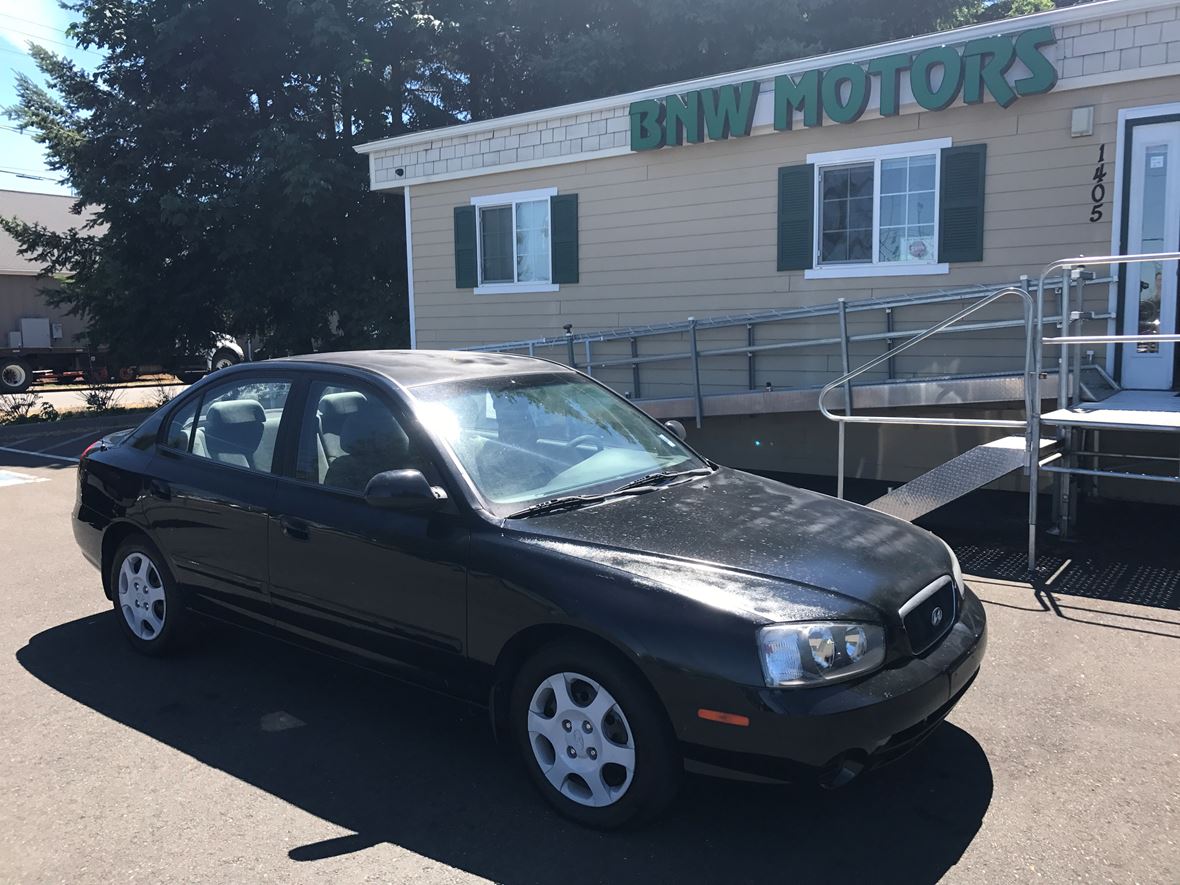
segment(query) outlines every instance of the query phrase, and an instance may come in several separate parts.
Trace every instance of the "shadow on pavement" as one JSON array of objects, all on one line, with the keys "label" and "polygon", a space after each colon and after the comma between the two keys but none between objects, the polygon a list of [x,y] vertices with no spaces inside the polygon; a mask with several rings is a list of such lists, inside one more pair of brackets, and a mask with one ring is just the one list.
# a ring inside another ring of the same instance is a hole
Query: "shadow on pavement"
[{"label": "shadow on pavement", "polygon": [[671,815],[638,832],[606,834],[580,829],[549,812],[507,750],[494,744],[484,712],[264,637],[217,626],[201,628],[190,648],[165,661],[138,657],[119,634],[110,612],[56,626],[33,637],[16,655],[25,669],[45,684],[88,707],[355,834],[311,844],[273,846],[296,861],[310,864],[386,842],[498,882],[747,882],[791,879],[808,873],[873,882],[935,883],[956,863],[978,831],[993,794],[991,769],[983,750],[969,734],[947,723],[911,756],[843,790],[829,792],[689,778]]}]

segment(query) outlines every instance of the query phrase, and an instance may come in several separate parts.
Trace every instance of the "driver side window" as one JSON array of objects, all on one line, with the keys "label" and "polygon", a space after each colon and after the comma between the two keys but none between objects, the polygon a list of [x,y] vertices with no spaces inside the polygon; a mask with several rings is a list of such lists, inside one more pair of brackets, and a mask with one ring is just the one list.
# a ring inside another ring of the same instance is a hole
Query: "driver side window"
[{"label": "driver side window", "polygon": [[318,381],[311,384],[301,427],[296,467],[296,478],[305,482],[359,494],[363,492],[370,479],[381,472],[400,469],[424,469],[424,461],[415,450],[408,436],[390,409],[372,391],[344,382],[333,383]]}]

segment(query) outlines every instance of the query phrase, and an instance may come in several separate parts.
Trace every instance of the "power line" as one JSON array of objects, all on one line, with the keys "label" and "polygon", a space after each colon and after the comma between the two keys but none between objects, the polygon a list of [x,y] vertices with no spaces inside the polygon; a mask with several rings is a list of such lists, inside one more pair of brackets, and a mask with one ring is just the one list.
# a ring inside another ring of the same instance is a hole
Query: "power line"
[{"label": "power line", "polygon": [[85,48],[60,41],[43,37],[39,35],[13,28],[5,28],[8,32],[21,35],[42,43],[49,43],[73,51],[87,53],[102,57],[103,54],[95,50]]},{"label": "power line", "polygon": [[42,181],[53,183],[57,183],[57,179],[39,175],[6,169],[0,168],[0,174],[5,174],[24,179]]},{"label": "power line", "polygon": [[0,18],[7,18],[35,27],[55,32],[64,35],[68,35],[65,29],[59,28],[53,25],[8,13],[0,12]]}]

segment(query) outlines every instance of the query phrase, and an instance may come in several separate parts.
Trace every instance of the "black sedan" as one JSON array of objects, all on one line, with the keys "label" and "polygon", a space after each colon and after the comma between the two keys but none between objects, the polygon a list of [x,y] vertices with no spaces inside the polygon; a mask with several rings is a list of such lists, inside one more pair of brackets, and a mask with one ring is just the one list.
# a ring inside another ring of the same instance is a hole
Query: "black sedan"
[{"label": "black sedan", "polygon": [[660,424],[594,380],[556,363],[503,355],[416,351],[327,354],[232,366],[200,382],[137,428],[95,443],[81,459],[74,531],[84,555],[98,567],[121,629],[137,650],[156,656],[175,646],[195,613],[242,624],[387,669],[395,675],[488,707],[495,731],[513,744],[543,795],[561,812],[585,824],[608,828],[651,816],[670,803],[682,770],[838,785],[913,748],[941,722],[977,674],[985,645],[985,615],[944,542],[891,516],[717,465],[688,448],[678,423]]}]

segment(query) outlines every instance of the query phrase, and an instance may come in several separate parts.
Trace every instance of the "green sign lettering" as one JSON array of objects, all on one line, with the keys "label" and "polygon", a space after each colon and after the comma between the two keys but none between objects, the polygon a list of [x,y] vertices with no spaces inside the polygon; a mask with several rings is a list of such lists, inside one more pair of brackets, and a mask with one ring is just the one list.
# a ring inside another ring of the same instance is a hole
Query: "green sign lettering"
[{"label": "green sign lettering", "polygon": [[[910,79],[911,89],[918,104],[925,109],[937,111],[947,108],[957,98],[963,83],[963,61],[959,53],[952,47],[942,46],[929,48],[918,54],[914,59],[910,71]],[[941,67],[943,72],[942,80],[936,90],[932,84],[932,74],[935,67]]]},{"label": "green sign lettering", "polygon": [[813,127],[822,125],[822,107],[820,101],[820,72],[815,69],[804,74],[797,83],[790,75],[781,75],[775,78],[774,95],[774,127],[776,131],[791,130],[794,111],[801,108],[804,113],[804,126]]},{"label": "green sign lettering", "polygon": [[696,144],[704,141],[704,132],[701,95],[695,90],[682,96],[668,96],[665,100],[665,128],[667,145],[679,145],[686,142]]},{"label": "green sign lettering", "polygon": [[902,72],[909,69],[913,58],[907,54],[897,54],[870,61],[868,65],[868,72],[879,76],[880,116],[896,116],[899,112],[900,78]]},{"label": "green sign lettering", "polygon": [[1057,73],[1055,68],[1041,52],[1041,48],[1055,43],[1052,27],[1044,26],[1021,33],[1015,40],[1015,49],[1017,57],[1029,68],[1030,76],[1017,81],[1015,85],[1016,92],[1022,96],[1043,94],[1052,90],[1057,82]]},{"label": "green sign lettering", "polygon": [[701,94],[706,132],[711,140],[722,140],[732,135],[740,137],[749,136],[752,126],[760,84],[756,81],[747,81],[735,86],[723,86],[716,89],[703,90]]},{"label": "green sign lettering", "polygon": [[[822,88],[822,97],[824,110],[830,119],[837,123],[848,123],[860,118],[867,107],[870,94],[870,85],[868,73],[860,65],[849,63],[836,66],[829,70],[823,75]],[[841,91],[843,82],[849,83],[849,91],[847,101],[841,101]]]},{"label": "green sign lettering", "polygon": [[[814,69],[795,77],[784,73],[774,79],[773,126],[778,131],[791,130],[796,112],[802,112],[804,126],[821,127],[826,116],[835,123],[850,123],[860,119],[868,108],[876,77],[880,115],[886,117],[900,114],[901,76],[908,71],[910,87],[918,106],[928,111],[942,111],[961,98],[967,105],[981,104],[989,94],[1000,107],[1007,108],[1020,97],[1048,93],[1057,83],[1057,71],[1042,50],[1055,42],[1052,27],[1043,26],[1012,36],[985,37],[969,41],[960,50],[951,46],[933,46],[913,56],[902,53],[869,60],[866,64],[842,63],[825,71]],[[631,149],[648,150],[674,145],[747,136],[752,129],[759,93],[760,81],[750,81],[630,104]],[[1028,75],[1010,84],[1007,76],[1017,59],[1028,69]]]}]

